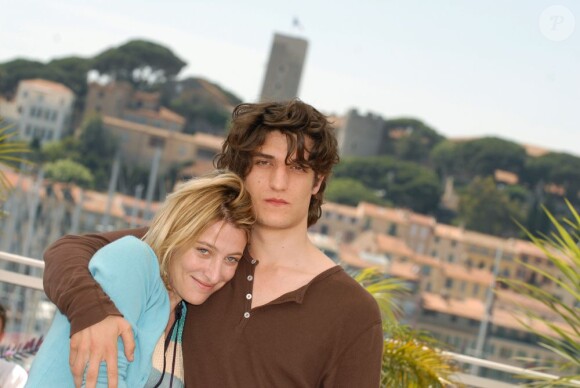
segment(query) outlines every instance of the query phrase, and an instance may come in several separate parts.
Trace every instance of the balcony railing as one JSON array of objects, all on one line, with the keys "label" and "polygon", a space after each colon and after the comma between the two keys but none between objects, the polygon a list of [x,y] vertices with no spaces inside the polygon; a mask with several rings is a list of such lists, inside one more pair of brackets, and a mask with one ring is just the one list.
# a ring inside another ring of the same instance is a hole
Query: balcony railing
[{"label": "balcony railing", "polygon": [[[37,260],[0,251],[0,268],[5,268],[0,270],[0,283],[10,284],[27,288],[33,290],[43,290],[42,285],[42,278],[41,271],[25,271],[33,273],[29,274],[20,273],[22,266],[40,270],[44,269],[44,262]],[[485,368],[499,372],[502,372],[516,378],[523,376],[533,377],[537,377],[550,380],[557,379],[557,376],[536,371],[491,361],[451,352],[443,352],[459,364],[480,368]],[[487,388],[508,388],[519,387],[517,383],[501,381],[493,378],[483,377],[466,372],[462,372],[455,375],[456,380],[464,384],[468,387]],[[12,263],[12,267],[20,269],[19,271],[9,270],[5,263]],[[578,387],[580,387],[580,381],[578,381]]]}]

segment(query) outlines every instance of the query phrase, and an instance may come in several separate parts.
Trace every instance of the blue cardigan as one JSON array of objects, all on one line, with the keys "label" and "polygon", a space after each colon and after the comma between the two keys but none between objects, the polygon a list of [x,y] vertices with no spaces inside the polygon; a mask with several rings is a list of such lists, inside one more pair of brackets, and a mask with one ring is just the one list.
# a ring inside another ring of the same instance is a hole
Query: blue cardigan
[{"label": "blue cardigan", "polygon": [[[168,293],[161,279],[158,261],[154,252],[146,243],[132,236],[128,236],[111,243],[99,250],[90,261],[89,268],[90,272],[110,297],[132,327],[136,345],[134,356],[134,361],[130,362],[126,359],[121,339],[118,340],[118,354],[119,388],[128,387],[144,387],[152,368],[152,353],[168,322],[170,307]],[[39,387],[75,387],[69,364],[70,344],[70,324],[63,314],[57,311],[50,329],[32,365],[26,387],[34,388]],[[100,367],[97,387],[107,387],[106,363],[102,362]]]}]

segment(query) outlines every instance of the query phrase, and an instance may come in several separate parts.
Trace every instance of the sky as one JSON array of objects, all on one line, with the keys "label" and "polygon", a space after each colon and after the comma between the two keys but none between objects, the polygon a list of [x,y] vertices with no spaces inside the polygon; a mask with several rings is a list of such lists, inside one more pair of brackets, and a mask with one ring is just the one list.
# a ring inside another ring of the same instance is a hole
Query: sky
[{"label": "sky", "polygon": [[580,156],[580,1],[576,0],[437,0],[368,0],[346,1],[295,0],[286,2],[266,0],[20,0],[0,0],[0,63],[17,57],[44,61],[70,55],[90,56],[133,39],[147,39],[167,46],[188,63],[179,77],[198,76],[219,84],[245,101],[255,101],[259,95],[274,34],[278,32],[308,39],[309,45],[298,97],[326,113],[343,115],[353,108],[362,114],[369,112],[386,118],[411,117],[422,120],[446,137],[494,136]]}]

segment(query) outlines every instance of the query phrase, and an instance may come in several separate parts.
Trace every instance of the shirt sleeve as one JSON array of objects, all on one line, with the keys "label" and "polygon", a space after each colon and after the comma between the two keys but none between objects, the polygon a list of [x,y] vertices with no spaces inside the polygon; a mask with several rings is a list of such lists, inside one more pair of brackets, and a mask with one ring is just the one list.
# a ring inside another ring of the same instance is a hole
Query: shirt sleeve
[{"label": "shirt sleeve", "polygon": [[323,387],[341,387],[348,388],[352,387],[363,388],[376,388],[380,386],[380,378],[382,361],[383,343],[383,332],[381,322],[378,322],[365,331],[354,340],[346,349],[334,369],[333,377],[323,384]]},{"label": "shirt sleeve", "polygon": [[48,297],[71,322],[71,335],[104,319],[110,315],[122,315],[108,296],[93,278],[88,268],[89,263],[93,255],[102,247],[113,241],[125,236],[130,235],[140,238],[146,233],[146,228],[125,230],[97,234],[90,234],[81,236],[71,235],[64,236],[48,247],[44,254],[45,268],[43,277],[44,291]]}]

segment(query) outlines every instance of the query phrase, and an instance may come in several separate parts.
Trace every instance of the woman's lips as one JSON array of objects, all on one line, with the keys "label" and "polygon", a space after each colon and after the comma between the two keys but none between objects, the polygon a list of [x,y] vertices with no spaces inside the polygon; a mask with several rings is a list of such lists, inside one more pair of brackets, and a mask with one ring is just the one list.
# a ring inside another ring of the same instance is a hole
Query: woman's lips
[{"label": "woman's lips", "polygon": [[206,283],[195,278],[192,279],[197,283],[200,288],[204,290],[208,290],[208,291],[213,289],[215,285],[207,283]]}]

